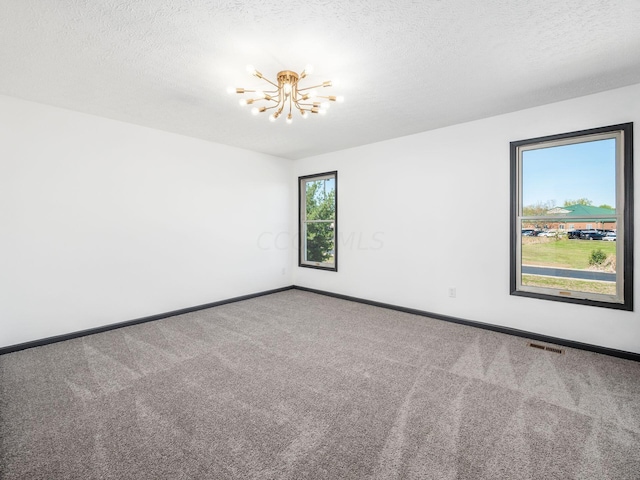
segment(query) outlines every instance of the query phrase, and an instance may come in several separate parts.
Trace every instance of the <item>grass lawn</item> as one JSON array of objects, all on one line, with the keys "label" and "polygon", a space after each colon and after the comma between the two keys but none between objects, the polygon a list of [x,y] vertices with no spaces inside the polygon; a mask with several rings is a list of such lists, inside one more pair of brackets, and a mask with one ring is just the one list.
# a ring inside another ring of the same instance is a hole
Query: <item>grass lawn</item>
[{"label": "grass lawn", "polygon": [[590,255],[593,250],[601,249],[608,255],[616,255],[616,242],[579,240],[569,240],[565,238],[559,240],[535,237],[531,238],[526,237],[522,237],[522,264],[544,266],[551,266],[563,268],[582,269],[588,268]]},{"label": "grass lawn", "polygon": [[587,281],[552,277],[548,277],[532,275],[522,275],[522,285],[550,288],[562,290],[605,294],[616,295],[616,286],[615,282],[607,282]]}]

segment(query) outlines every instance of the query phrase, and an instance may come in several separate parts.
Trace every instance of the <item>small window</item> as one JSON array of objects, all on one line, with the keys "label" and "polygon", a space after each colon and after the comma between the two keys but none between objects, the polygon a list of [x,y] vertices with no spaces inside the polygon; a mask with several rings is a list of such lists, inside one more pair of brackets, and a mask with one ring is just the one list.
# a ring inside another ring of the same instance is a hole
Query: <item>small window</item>
[{"label": "small window", "polygon": [[[617,125],[520,141],[511,143],[511,295],[515,295],[604,307],[633,310],[633,167],[632,151],[633,123]],[[542,232],[527,233],[540,225],[545,226]],[[562,230],[567,231],[567,235],[557,235]]]},{"label": "small window", "polygon": [[299,215],[300,219],[299,232],[299,266],[337,271],[337,198],[337,171],[308,176],[299,177]]}]

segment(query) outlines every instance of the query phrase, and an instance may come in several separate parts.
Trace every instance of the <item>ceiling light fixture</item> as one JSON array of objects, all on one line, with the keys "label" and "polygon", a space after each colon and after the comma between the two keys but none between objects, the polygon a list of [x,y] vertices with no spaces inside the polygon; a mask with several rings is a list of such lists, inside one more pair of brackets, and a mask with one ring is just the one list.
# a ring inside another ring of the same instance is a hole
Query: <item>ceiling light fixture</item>
[{"label": "ceiling light fixture", "polygon": [[326,96],[318,95],[318,88],[332,87],[332,81],[326,81],[318,85],[302,88],[297,83],[313,71],[310,65],[300,74],[287,70],[282,71],[277,74],[277,83],[273,82],[266,78],[252,66],[248,65],[246,70],[253,75],[271,84],[276,89],[268,90],[252,90],[241,88],[228,88],[229,93],[246,94],[251,94],[251,98],[244,98],[240,99],[240,105],[255,105],[259,102],[265,101],[267,105],[257,106],[252,107],[252,114],[257,115],[274,109],[268,120],[273,122],[285,111],[287,124],[291,124],[293,120],[293,114],[295,110],[299,111],[302,117],[306,119],[309,113],[325,115],[330,106],[330,102],[342,102],[345,98],[341,96]]}]

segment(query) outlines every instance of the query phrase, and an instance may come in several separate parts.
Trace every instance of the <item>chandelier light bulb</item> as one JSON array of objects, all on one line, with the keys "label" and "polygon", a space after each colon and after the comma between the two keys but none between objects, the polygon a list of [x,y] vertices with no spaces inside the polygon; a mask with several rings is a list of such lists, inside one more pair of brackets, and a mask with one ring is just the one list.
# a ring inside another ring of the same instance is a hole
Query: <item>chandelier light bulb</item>
[{"label": "chandelier light bulb", "polygon": [[253,107],[251,111],[251,112],[253,115],[257,115],[259,114],[259,110],[258,107]]},{"label": "chandelier light bulb", "polygon": [[308,94],[310,98],[311,97],[316,97],[317,95],[317,90],[315,89],[311,89]]},{"label": "chandelier light bulb", "polygon": [[321,115],[326,115],[327,111],[326,109],[322,108],[320,108],[318,112]]},{"label": "chandelier light bulb", "polygon": [[337,95],[336,100],[338,103],[343,103],[344,101],[344,96],[338,96]]},{"label": "chandelier light bulb", "polygon": [[306,111],[302,111],[301,115],[303,119],[307,119],[308,117],[308,112],[305,110]]},{"label": "chandelier light bulb", "polygon": [[276,114],[273,114],[269,116],[269,121],[271,122],[275,122],[276,118],[278,118],[274,115]]},{"label": "chandelier light bulb", "polygon": [[229,94],[235,94],[236,92],[236,88],[232,87],[227,87],[226,92]]},{"label": "chandelier light bulb", "polygon": [[326,110],[330,108],[330,103],[326,101],[321,103],[321,107]]},{"label": "chandelier light bulb", "polygon": [[293,120],[292,118],[292,114],[290,112],[287,117],[286,122],[287,124],[291,124]]},{"label": "chandelier light bulb", "polygon": [[239,104],[242,106],[246,106],[247,104],[247,99],[243,99],[245,98],[239,100]]},{"label": "chandelier light bulb", "polygon": [[257,71],[254,67],[253,65],[247,65],[246,67],[246,71],[252,75],[256,75],[255,74]]},{"label": "chandelier light bulb", "polygon": [[283,87],[285,94],[290,94],[292,90],[292,87],[290,83],[285,83]]},{"label": "chandelier light bulb", "polygon": [[265,94],[262,90],[258,90],[254,93],[256,94],[256,98],[263,99],[261,98],[266,98],[265,95]]}]

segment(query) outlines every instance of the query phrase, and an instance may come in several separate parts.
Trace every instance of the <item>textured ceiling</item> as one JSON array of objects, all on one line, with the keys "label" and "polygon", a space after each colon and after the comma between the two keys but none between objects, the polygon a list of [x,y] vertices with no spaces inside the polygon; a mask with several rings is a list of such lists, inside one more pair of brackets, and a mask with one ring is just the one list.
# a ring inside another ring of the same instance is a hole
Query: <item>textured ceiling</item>
[{"label": "textured ceiling", "polygon": [[[213,0],[0,0],[0,93],[266,153],[294,159],[383,140],[640,82],[640,0],[393,0],[257,0],[235,1]],[[334,79],[332,93],[345,95],[345,103],[333,105],[326,116],[315,116],[286,125],[282,119],[271,124],[264,115],[255,117],[226,92],[228,86],[260,87],[260,80],[246,74],[245,65],[252,64],[271,79],[282,69],[301,70],[310,62],[316,69],[309,81]]]}]

